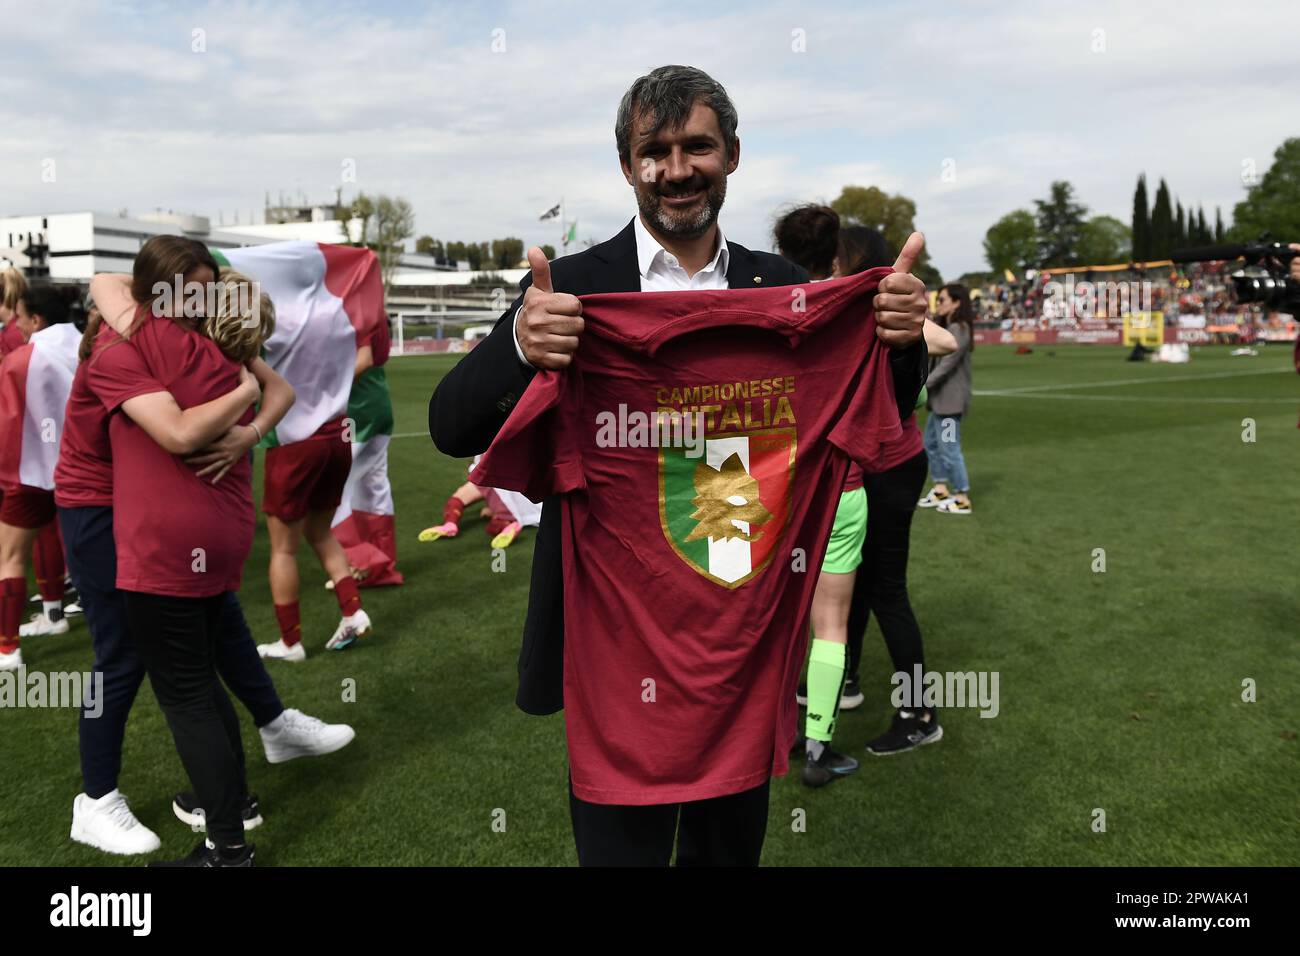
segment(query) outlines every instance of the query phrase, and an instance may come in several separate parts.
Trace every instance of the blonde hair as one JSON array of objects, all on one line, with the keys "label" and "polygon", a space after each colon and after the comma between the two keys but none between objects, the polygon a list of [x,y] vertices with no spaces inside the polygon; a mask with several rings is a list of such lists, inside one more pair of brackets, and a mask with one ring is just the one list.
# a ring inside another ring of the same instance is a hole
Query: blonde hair
[{"label": "blonde hair", "polygon": [[11,313],[16,310],[17,302],[27,290],[28,285],[22,273],[15,268],[9,267],[0,272],[0,305]]},{"label": "blonde hair", "polygon": [[260,291],[260,285],[253,279],[229,267],[222,267],[219,274],[216,307],[199,322],[198,331],[213,341],[228,358],[240,363],[246,363],[257,357],[265,340],[273,334],[275,325],[274,306],[269,296]]}]

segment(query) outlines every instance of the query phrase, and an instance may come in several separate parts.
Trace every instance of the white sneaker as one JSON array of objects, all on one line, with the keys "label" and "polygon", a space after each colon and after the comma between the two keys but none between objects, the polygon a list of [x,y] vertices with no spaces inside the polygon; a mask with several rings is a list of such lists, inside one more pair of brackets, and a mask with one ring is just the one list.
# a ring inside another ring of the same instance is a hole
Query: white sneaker
[{"label": "white sneaker", "polygon": [[257,649],[260,657],[269,659],[293,662],[300,662],[306,659],[305,649],[301,641],[289,646],[284,643],[283,638],[271,643],[259,644]]},{"label": "white sneaker", "polygon": [[155,833],[136,819],[129,808],[125,797],[116,789],[95,801],[82,792],[74,800],[71,839],[109,853],[121,855],[132,855],[149,853],[160,849],[161,842]]},{"label": "white sneaker", "polygon": [[279,718],[259,730],[268,762],[274,764],[286,762],[300,756],[317,756],[332,753],[344,747],[354,739],[355,735],[353,728],[345,724],[328,724],[294,709],[285,709]]},{"label": "white sneaker", "polygon": [[21,648],[16,648],[11,652],[0,652],[0,671],[16,671],[22,667]]},{"label": "white sneaker", "polygon": [[65,616],[57,621],[51,621],[43,611],[31,616],[30,623],[21,625],[19,629],[19,637],[26,637],[58,635],[69,633],[69,623]]},{"label": "white sneaker", "polygon": [[964,502],[960,502],[955,498],[945,499],[938,507],[936,511],[947,514],[971,514],[971,505],[969,501]]},{"label": "white sneaker", "polygon": [[341,650],[351,645],[358,638],[369,632],[371,628],[371,621],[364,609],[360,609],[352,615],[342,618],[333,635],[326,644],[326,648],[330,650]]},{"label": "white sneaker", "polygon": [[933,487],[928,493],[917,502],[918,507],[925,508],[932,508],[940,506],[945,501],[949,499],[950,495],[946,493],[937,493]]},{"label": "white sneaker", "polygon": [[67,617],[83,614],[83,610],[78,601],[74,601],[65,605],[64,610],[65,619]]}]

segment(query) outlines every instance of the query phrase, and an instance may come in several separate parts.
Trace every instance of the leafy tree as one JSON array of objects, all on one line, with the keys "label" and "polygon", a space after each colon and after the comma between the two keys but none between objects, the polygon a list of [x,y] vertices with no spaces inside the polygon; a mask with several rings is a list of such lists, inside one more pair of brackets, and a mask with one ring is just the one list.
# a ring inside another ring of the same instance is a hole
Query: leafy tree
[{"label": "leafy tree", "polygon": [[[373,249],[379,260],[382,279],[386,292],[390,286],[392,274],[405,248],[405,243],[414,233],[414,215],[412,206],[406,199],[384,195],[369,196],[360,192],[350,203],[337,205],[336,216],[352,244]],[[353,235],[352,222],[358,222],[357,235]]]},{"label": "leafy tree", "polygon": [[1300,242],[1300,138],[1290,138],[1283,142],[1275,152],[1273,164],[1255,184],[1247,187],[1247,197],[1235,206],[1233,213],[1233,225],[1228,231],[1228,237],[1234,241],[1247,242],[1257,240],[1262,233],[1267,232],[1278,242]]},{"label": "leafy tree", "polygon": [[555,250],[553,245],[549,244],[543,244],[540,248],[548,260],[554,260],[555,256]]},{"label": "leafy tree", "polygon": [[1114,217],[1099,215],[1089,219],[1083,227],[1079,243],[1076,265],[1100,265],[1125,263],[1131,260],[1132,234],[1130,228]]},{"label": "leafy tree", "polygon": [[1004,216],[987,231],[984,240],[985,257],[992,271],[999,274],[1008,269],[1019,276],[1025,269],[1037,266],[1039,251],[1039,238],[1034,215],[1027,210],[1016,210]]},{"label": "leafy tree", "polygon": [[376,197],[374,217],[375,223],[373,248],[379,260],[382,278],[386,292],[390,286],[393,273],[404,251],[406,241],[414,233],[414,212],[410,202],[404,198],[381,195]]},{"label": "leafy tree", "polygon": [[[339,202],[336,207],[336,218],[342,225],[342,229],[350,245],[369,246],[369,232],[375,208],[374,200],[364,193],[359,193],[352,201],[346,204]],[[352,222],[358,220],[358,235],[353,235]]]},{"label": "leafy tree", "polygon": [[[829,204],[840,216],[842,225],[863,225],[879,230],[893,249],[900,250],[915,227],[916,207],[914,201],[902,195],[889,195],[877,187],[845,186],[838,197]],[[912,271],[932,290],[942,284],[940,275],[930,262],[928,250],[923,250]]]},{"label": "leafy tree", "polygon": [[1039,252],[1039,261],[1045,267],[1072,265],[1076,259],[1079,242],[1081,237],[1087,208],[1073,200],[1073,187],[1067,181],[1056,181],[1051,184],[1049,199],[1035,201]]},{"label": "leafy tree", "polygon": [[491,259],[497,269],[512,269],[517,267],[519,262],[524,257],[524,244],[522,239],[510,237],[502,239],[494,239],[491,243]]},{"label": "leafy tree", "polygon": [[447,243],[447,257],[457,261],[466,261],[471,271],[478,271],[481,265],[480,251],[477,244],[468,244],[462,241]]}]

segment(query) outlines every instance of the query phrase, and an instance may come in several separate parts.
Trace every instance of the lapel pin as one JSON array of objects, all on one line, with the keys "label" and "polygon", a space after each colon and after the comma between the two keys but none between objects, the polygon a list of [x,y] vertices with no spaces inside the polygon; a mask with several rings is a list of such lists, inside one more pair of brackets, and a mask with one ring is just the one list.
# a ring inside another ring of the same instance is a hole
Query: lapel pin
[{"label": "lapel pin", "polygon": [[753,280],[755,284],[761,284],[762,280],[762,276],[753,276]]}]

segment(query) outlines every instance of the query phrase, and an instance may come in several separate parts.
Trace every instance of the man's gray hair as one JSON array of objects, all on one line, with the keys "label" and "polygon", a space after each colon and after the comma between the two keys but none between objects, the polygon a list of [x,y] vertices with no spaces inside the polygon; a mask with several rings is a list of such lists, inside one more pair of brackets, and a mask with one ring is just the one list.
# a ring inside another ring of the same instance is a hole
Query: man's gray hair
[{"label": "man's gray hair", "polygon": [[622,98],[617,115],[615,133],[619,157],[630,164],[631,146],[630,140],[634,117],[641,115],[648,121],[650,135],[656,134],[665,127],[675,129],[685,124],[696,102],[701,100],[716,113],[724,144],[724,155],[729,157],[735,140],[738,117],[735,107],[723,86],[701,70],[688,66],[666,64],[637,79]]}]

